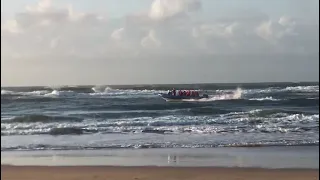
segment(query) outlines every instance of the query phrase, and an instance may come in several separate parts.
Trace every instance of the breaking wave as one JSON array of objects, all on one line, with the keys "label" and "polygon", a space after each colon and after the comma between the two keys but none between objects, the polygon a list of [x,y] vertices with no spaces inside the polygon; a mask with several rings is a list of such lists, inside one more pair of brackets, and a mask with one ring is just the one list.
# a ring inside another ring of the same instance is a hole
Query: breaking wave
[{"label": "breaking wave", "polygon": [[[318,128],[319,114],[305,114],[295,111],[280,111],[275,109],[265,110],[257,109],[247,112],[233,112],[222,114],[218,116],[179,116],[175,115],[161,116],[156,118],[150,119],[150,117],[140,117],[124,119],[112,119],[106,120],[100,119],[88,119],[84,121],[80,119],[71,119],[67,117],[62,117],[62,120],[49,121],[47,116],[32,116],[36,119],[31,120],[20,117],[2,120],[2,135],[26,135],[39,134],[62,135],[74,134],[79,135],[89,133],[157,133],[161,134],[168,133],[191,133],[210,134],[246,132],[249,133],[279,133],[302,132],[318,132]],[[67,121],[62,121],[64,118]]]}]

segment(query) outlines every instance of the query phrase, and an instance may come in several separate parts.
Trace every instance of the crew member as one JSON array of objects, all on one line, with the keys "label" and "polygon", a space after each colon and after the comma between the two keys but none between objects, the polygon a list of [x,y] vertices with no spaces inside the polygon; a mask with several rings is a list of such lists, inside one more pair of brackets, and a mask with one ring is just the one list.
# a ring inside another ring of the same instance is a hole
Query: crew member
[{"label": "crew member", "polygon": [[195,97],[195,91],[191,91],[191,96],[194,97]]},{"label": "crew member", "polygon": [[173,96],[176,96],[176,91],[173,87],[172,93],[173,91]]},{"label": "crew member", "polygon": [[186,96],[190,96],[190,90],[188,90]]}]

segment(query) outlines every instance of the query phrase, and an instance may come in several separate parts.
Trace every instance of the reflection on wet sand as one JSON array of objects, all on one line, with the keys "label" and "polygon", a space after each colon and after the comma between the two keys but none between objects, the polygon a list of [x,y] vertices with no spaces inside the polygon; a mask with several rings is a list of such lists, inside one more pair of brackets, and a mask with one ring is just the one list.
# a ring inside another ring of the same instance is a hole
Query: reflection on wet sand
[{"label": "reflection on wet sand", "polygon": [[[168,154],[167,159],[168,160],[167,164],[170,166],[179,165],[180,156],[176,154]],[[234,159],[234,165],[237,167],[241,167],[245,164],[244,162],[244,158],[241,156],[236,156],[232,159]],[[185,160],[192,161],[192,158],[188,157],[190,158],[185,157]],[[213,164],[215,160],[214,158],[210,158],[210,159]],[[183,159],[183,156],[182,157]]]},{"label": "reflection on wet sand", "polygon": [[103,150],[81,151],[45,151],[29,152],[25,151],[15,152],[1,152],[1,164],[24,165],[103,165],[140,166],[208,166],[231,167],[253,167],[276,168],[319,168],[319,146],[311,146],[307,147],[272,147],[268,148],[264,147],[258,148],[218,148],[178,149],[148,149],[126,150]]},{"label": "reflection on wet sand", "polygon": [[178,156],[174,154],[175,155],[168,154],[168,165],[178,165],[179,163],[179,156]]}]

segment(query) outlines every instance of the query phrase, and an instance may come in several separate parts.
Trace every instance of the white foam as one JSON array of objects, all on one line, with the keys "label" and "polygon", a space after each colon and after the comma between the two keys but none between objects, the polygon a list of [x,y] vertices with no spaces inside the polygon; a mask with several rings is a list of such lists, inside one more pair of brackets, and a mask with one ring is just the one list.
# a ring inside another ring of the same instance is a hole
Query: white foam
[{"label": "white foam", "polygon": [[280,89],[278,88],[272,87],[264,89],[251,89],[243,90],[243,93],[246,94],[256,94],[269,93],[286,92],[319,92],[319,86],[288,86],[288,87]]},{"label": "white foam", "polygon": [[231,93],[225,94],[215,95],[208,98],[198,99],[186,99],[181,101],[185,101],[189,102],[192,101],[207,102],[221,100],[226,100],[241,99],[242,95],[242,90],[241,88],[237,88],[236,90]]},{"label": "white foam", "polygon": [[1,95],[14,95],[29,96],[39,96],[47,94],[50,91],[44,90],[35,91],[27,92],[18,92],[6,90],[1,90]]},{"label": "white foam", "polygon": [[[93,118],[88,119],[82,122],[58,122],[42,123],[38,122],[26,123],[20,123],[2,124],[2,133],[7,134],[28,134],[49,132],[51,128],[64,128],[68,127],[77,128],[82,128],[94,130],[98,130],[100,132],[129,132],[133,131],[136,133],[141,133],[141,131],[147,127],[158,130],[168,130],[174,133],[184,133],[186,132],[196,134],[219,133],[227,133],[240,132],[244,129],[250,132],[258,132],[262,131],[269,132],[280,132],[284,133],[289,132],[293,132],[305,126],[314,126],[319,120],[319,114],[308,115],[300,114],[288,114],[282,113],[282,116],[266,117],[251,117],[247,115],[262,111],[257,109],[251,111],[235,113],[235,112],[226,114],[219,117],[201,116],[203,117],[169,115],[155,118],[145,117],[122,119],[108,119],[108,121],[103,121]],[[257,120],[257,124],[253,123]],[[2,118],[3,121],[6,118]]]},{"label": "white foam", "polygon": [[53,91],[44,95],[44,96],[53,97],[62,97],[75,96],[78,94],[72,91],[65,91],[53,90]]},{"label": "white foam", "polygon": [[107,86],[94,86],[96,87],[92,87],[92,90],[96,93],[106,93],[112,91],[112,88],[111,88]]},{"label": "white foam", "polygon": [[259,98],[252,98],[248,100],[262,101],[280,101],[280,99],[276,99],[270,96],[269,97]]},{"label": "white foam", "polygon": [[319,86],[297,86],[293,87],[287,87],[283,90],[286,91],[291,91],[306,92],[319,92]]},{"label": "white foam", "polygon": [[95,92],[94,93],[90,93],[91,96],[125,96],[132,95],[130,96],[137,95],[150,95],[154,96],[157,94],[161,93],[165,93],[165,91],[153,90],[142,90],[124,89],[113,89],[109,87],[94,87],[91,89]]},{"label": "white foam", "polygon": [[13,94],[15,92],[6,90],[1,90],[1,95]]}]

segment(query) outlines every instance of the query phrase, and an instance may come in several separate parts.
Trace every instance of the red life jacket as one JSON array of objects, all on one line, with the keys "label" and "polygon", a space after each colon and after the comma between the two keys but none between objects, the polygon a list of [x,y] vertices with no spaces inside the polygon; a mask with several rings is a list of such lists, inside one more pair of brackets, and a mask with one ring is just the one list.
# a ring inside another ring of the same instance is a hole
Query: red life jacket
[{"label": "red life jacket", "polygon": [[187,91],[187,96],[190,96],[190,90]]}]

